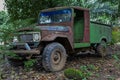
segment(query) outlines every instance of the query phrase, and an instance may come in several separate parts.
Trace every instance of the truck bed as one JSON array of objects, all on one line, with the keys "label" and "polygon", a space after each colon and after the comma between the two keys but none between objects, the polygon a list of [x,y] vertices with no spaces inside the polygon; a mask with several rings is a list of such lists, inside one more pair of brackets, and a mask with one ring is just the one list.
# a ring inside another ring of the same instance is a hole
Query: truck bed
[{"label": "truck bed", "polygon": [[90,43],[100,43],[102,39],[106,39],[107,42],[110,42],[111,40],[111,30],[112,32],[111,27],[110,25],[103,24],[96,22],[90,22]]}]

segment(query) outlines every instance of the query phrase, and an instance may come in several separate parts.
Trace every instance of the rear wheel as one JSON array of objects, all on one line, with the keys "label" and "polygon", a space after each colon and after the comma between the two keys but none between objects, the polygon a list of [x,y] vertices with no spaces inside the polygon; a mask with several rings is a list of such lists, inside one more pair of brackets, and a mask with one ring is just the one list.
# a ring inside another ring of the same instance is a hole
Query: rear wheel
[{"label": "rear wheel", "polygon": [[52,43],[48,44],[45,48],[43,52],[42,58],[42,62],[43,66],[45,69],[45,70],[50,71],[58,71],[62,69],[65,65],[66,59],[67,58],[66,54],[66,50],[65,49],[61,44],[57,43]]},{"label": "rear wheel", "polygon": [[105,57],[107,54],[107,45],[105,41],[103,39],[100,44],[97,46],[96,50],[98,55],[102,57]]}]

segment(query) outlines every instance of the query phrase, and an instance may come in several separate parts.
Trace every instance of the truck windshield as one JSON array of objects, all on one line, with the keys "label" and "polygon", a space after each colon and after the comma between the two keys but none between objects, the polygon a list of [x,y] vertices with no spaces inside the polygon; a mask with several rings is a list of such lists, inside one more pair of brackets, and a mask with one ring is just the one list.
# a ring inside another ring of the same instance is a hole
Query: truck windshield
[{"label": "truck windshield", "polygon": [[72,10],[70,9],[65,9],[61,10],[58,10],[46,12],[41,12],[40,14],[39,23],[42,24],[51,23],[55,23],[64,22],[72,20],[71,19]]}]

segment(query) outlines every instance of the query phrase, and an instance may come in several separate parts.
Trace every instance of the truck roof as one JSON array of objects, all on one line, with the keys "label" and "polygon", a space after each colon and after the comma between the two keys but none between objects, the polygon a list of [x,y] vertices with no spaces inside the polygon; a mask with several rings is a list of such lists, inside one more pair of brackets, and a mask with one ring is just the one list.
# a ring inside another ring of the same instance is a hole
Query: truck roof
[{"label": "truck roof", "polygon": [[65,6],[63,7],[57,7],[45,9],[41,10],[42,12],[55,10],[64,9],[68,8],[81,10],[88,11],[90,10],[88,9],[77,6]]},{"label": "truck roof", "polygon": [[112,27],[112,25],[108,24],[106,24],[94,21],[89,21],[92,23],[99,24],[100,25],[104,25],[110,27]]}]

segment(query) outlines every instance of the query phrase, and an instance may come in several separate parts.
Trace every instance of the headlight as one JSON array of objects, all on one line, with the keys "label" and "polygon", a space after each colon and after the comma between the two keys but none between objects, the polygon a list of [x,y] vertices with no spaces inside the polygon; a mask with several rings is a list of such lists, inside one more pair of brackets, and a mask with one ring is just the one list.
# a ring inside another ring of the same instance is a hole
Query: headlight
[{"label": "headlight", "polygon": [[40,37],[40,33],[34,33],[33,36],[33,41],[35,41],[35,42],[40,40],[41,36]]},{"label": "headlight", "polygon": [[18,42],[18,40],[19,42],[18,37],[14,36],[13,38],[13,42]]}]

